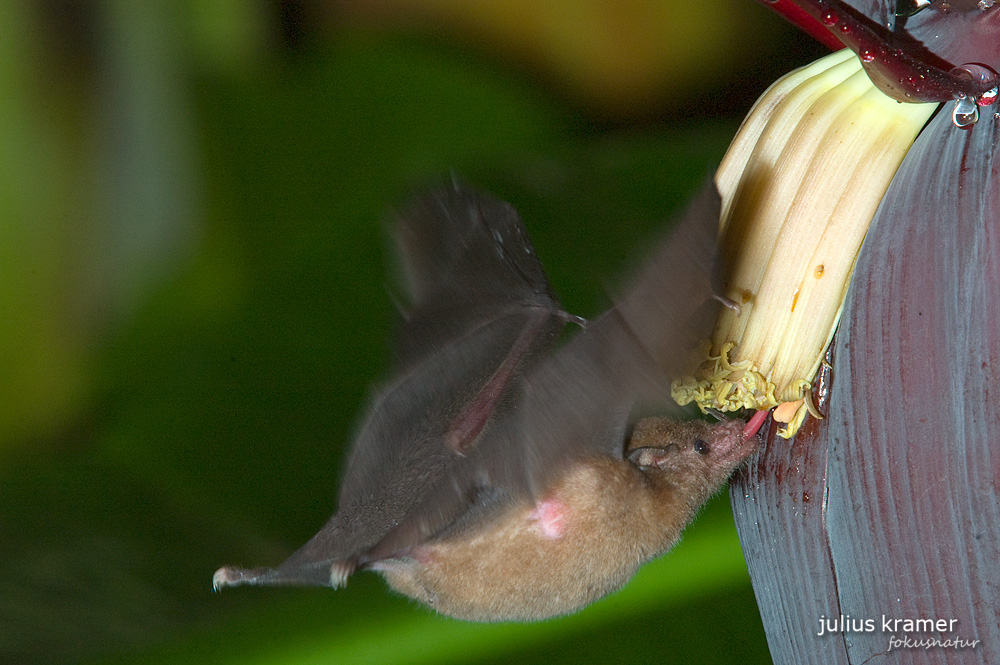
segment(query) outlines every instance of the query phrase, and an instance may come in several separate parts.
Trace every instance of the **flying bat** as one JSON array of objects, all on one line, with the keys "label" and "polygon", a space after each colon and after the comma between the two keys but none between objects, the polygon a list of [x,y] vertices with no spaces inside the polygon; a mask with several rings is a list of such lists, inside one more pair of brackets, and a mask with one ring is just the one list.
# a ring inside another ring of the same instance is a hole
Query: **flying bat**
[{"label": "flying bat", "polygon": [[[552,291],[518,214],[509,204],[455,181],[418,196],[397,214],[392,229],[404,288],[391,379],[376,390],[346,463],[337,512],[315,536],[276,568],[219,568],[213,579],[215,589],[243,584],[342,586],[355,571],[379,571],[392,587],[445,614],[473,621],[536,620],[571,612],[623,586],[642,564],[670,549],[701,506],[757,448],[757,439],[745,436],[742,421],[686,422],[659,417],[633,421],[638,407],[668,409],[670,379],[680,372],[691,349],[709,334],[719,302],[721,270],[716,245],[720,199],[710,181],[607,311],[588,323],[563,311]],[[581,327],[564,345],[555,344],[561,330],[570,321]]]}]

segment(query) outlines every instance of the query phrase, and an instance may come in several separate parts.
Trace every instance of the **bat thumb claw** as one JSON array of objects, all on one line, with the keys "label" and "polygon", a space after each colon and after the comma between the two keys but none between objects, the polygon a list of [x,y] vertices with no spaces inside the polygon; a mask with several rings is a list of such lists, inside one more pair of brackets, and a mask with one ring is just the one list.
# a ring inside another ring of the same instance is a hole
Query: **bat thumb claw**
[{"label": "bat thumb claw", "polygon": [[714,299],[720,303],[725,307],[729,309],[738,315],[741,313],[741,308],[740,304],[733,300],[727,297],[718,295],[713,295],[713,299]]},{"label": "bat thumb claw", "polygon": [[564,320],[565,322],[575,324],[582,328],[586,328],[588,321],[583,317],[578,316],[565,311],[558,312],[558,316]]},{"label": "bat thumb claw", "polygon": [[728,419],[726,415],[721,411],[716,409],[710,408],[706,408],[705,412],[719,422],[724,421]]}]

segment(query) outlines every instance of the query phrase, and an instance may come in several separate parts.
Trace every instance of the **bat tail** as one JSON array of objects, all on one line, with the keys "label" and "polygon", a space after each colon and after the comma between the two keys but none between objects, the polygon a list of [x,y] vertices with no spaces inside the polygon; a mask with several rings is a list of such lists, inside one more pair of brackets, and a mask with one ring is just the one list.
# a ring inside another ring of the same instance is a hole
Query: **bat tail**
[{"label": "bat tail", "polygon": [[330,561],[311,562],[307,564],[295,564],[287,561],[277,568],[250,568],[222,567],[213,574],[213,589],[218,593],[222,588],[242,585],[263,586],[327,586],[335,589],[345,585],[349,576],[356,570],[356,565],[353,561],[338,560]]}]

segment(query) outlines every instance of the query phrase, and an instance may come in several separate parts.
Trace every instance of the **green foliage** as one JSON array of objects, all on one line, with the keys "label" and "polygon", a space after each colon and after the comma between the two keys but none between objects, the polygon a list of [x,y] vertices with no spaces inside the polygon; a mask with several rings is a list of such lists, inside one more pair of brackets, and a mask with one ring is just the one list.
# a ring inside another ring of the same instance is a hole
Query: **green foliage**
[{"label": "green foliage", "polygon": [[334,508],[340,461],[369,386],[385,372],[391,319],[380,218],[413,185],[454,171],[510,200],[521,210],[555,287],[570,311],[591,316],[608,301],[604,288],[641,258],[643,245],[719,159],[735,127],[724,122],[601,133],[514,74],[450,48],[403,39],[344,33],[306,61],[261,59],[255,73],[190,69],[177,93],[190,101],[189,139],[198,154],[189,174],[197,183],[191,244],[177,254],[176,267],[133,298],[90,352],[70,364],[89,371],[76,416],[55,435],[10,447],[1,470],[0,660],[23,663],[288,663],[699,662],[768,662],[766,646],[725,497],[713,501],[673,554],[645,568],[626,590],[573,617],[532,625],[472,625],[438,617],[385,590],[375,575],[358,575],[345,590],[238,589],[213,595],[210,575],[219,564],[275,564],[315,532]]}]

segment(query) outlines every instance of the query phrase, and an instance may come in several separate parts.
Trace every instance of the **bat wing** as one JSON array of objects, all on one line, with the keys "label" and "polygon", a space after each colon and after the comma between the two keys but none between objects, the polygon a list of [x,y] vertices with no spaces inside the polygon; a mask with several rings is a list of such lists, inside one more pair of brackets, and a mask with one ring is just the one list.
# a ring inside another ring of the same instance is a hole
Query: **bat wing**
[{"label": "bat wing", "polygon": [[452,340],[477,333],[512,315],[519,318],[542,310],[549,317],[559,312],[559,306],[527,235],[523,222],[512,206],[488,194],[455,182],[434,189],[415,199],[397,216],[391,232],[397,250],[399,279],[404,291],[403,319],[396,341],[397,362],[400,367],[423,362]]},{"label": "bat wing", "polygon": [[631,415],[637,405],[659,411],[676,407],[669,396],[669,383],[689,365],[699,343],[709,338],[717,315],[724,268],[716,248],[721,200],[711,179],[655,247],[643,266],[628,281],[615,307],[593,321],[535,371],[525,383],[525,407],[517,416],[525,436],[519,438],[523,459],[530,461],[525,476],[534,492],[545,487],[566,463],[584,456],[609,455],[622,458]]},{"label": "bat wing", "polygon": [[393,231],[400,261],[405,300],[396,345],[396,364],[392,379],[378,390],[350,454],[340,496],[338,511],[317,535],[275,569],[221,569],[216,575],[216,587],[234,584],[309,584],[338,586],[355,567],[373,558],[372,550],[401,525],[408,525],[399,547],[412,545],[443,529],[487,495],[474,489],[490,484],[471,482],[485,468],[477,451],[484,437],[490,439],[501,455],[507,436],[497,431],[497,424],[515,407],[523,375],[571,317],[561,311],[516,211],[509,204],[456,183],[437,188],[414,201],[397,216]]},{"label": "bat wing", "polygon": [[[618,333],[632,336],[652,360],[659,375],[672,379],[687,366],[690,352],[710,336],[716,320],[724,291],[727,268],[718,249],[718,240],[721,199],[713,180],[709,179],[655,248],[652,254],[627,284],[616,308],[624,331]],[[612,359],[612,362],[635,362],[635,356],[627,350],[627,358]]]},{"label": "bat wing", "polygon": [[526,496],[539,496],[570,463],[585,457],[607,455],[622,459],[632,409],[639,402],[662,409],[669,403],[669,380],[679,373],[693,347],[709,336],[719,304],[714,298],[722,269],[716,251],[720,201],[715,185],[709,182],[630,282],[615,307],[587,325],[566,344],[533,368],[517,386],[517,408],[506,412],[468,455],[450,468],[448,478],[369,554],[374,559],[389,557],[436,533],[438,538],[490,516],[497,505]]}]

